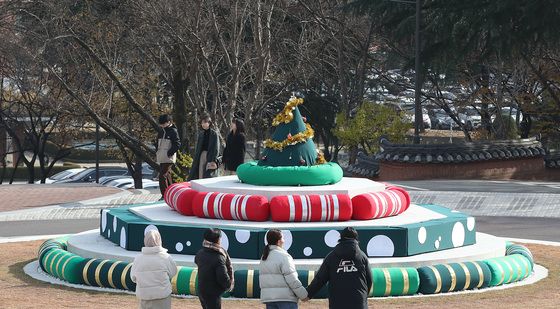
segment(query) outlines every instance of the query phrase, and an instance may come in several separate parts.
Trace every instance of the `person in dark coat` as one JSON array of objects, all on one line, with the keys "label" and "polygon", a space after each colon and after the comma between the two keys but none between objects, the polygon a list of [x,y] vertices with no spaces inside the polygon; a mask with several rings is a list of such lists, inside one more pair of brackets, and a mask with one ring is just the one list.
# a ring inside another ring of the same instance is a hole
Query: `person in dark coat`
[{"label": "person in dark coat", "polygon": [[233,290],[234,281],[233,280],[233,271],[230,258],[226,250],[222,248],[220,244],[221,238],[221,231],[216,228],[210,228],[205,231],[204,235],[203,248],[198,251],[195,257],[195,262],[198,268],[198,296],[203,309],[217,309],[221,308],[221,296],[224,292]]},{"label": "person in dark coat", "polygon": [[226,139],[226,145],[223,154],[223,159],[224,169],[225,175],[235,175],[237,167],[244,162],[245,155],[246,149],[246,143],[244,122],[240,119],[236,118],[231,122],[231,130],[228,135]]},{"label": "person in dark coat", "polygon": [[212,121],[210,115],[206,115],[201,118],[201,125],[202,129],[198,136],[195,152],[191,169],[189,175],[189,180],[201,179],[205,178],[216,177],[218,166],[217,158],[219,153],[219,141],[218,134],[212,127]]},{"label": "person in dark coat", "polygon": [[158,139],[156,145],[156,160],[159,165],[159,185],[162,198],[168,186],[170,186],[173,182],[171,174],[171,169],[176,160],[176,153],[179,149],[181,145],[177,128],[173,124],[171,115],[165,114],[159,117],[158,121],[161,129],[158,133]]},{"label": "person in dark coat", "polygon": [[312,298],[328,281],[329,299],[329,309],[348,308],[358,309],[363,308],[368,308],[367,300],[368,294],[372,286],[372,277],[368,259],[366,255],[358,246],[358,233],[353,227],[347,227],[340,234],[340,240],[336,247],[327,255],[314,278],[307,288],[309,298]]}]

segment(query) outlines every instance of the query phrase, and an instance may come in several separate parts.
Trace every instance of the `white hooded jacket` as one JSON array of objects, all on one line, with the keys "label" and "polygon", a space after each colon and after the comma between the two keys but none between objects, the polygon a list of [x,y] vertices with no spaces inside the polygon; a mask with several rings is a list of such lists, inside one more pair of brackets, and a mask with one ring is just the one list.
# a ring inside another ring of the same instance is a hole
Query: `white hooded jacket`
[{"label": "white hooded jacket", "polygon": [[142,247],[142,253],[135,258],[131,270],[131,280],[136,283],[136,297],[142,300],[150,300],[166,298],[172,293],[172,289],[170,280],[177,274],[177,266],[166,250],[159,245],[154,247]]},{"label": "white hooded jacket", "polygon": [[259,282],[261,291],[260,295],[261,301],[265,303],[270,302],[278,302],[282,301],[295,302],[299,299],[303,299],[307,297],[307,292],[298,278],[298,276],[293,259],[288,252],[280,247],[272,245],[270,248],[270,252],[266,260],[261,260],[259,267]]}]

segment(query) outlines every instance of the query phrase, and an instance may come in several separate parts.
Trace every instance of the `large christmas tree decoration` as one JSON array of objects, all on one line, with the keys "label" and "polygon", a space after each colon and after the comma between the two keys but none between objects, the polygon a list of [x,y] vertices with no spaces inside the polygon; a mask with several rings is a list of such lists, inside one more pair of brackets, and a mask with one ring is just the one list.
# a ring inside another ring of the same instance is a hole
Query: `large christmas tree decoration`
[{"label": "large christmas tree decoration", "polygon": [[338,164],[325,161],[324,157],[318,151],[313,141],[314,131],[302,116],[298,107],[304,102],[303,98],[292,97],[275,117],[272,122],[275,129],[270,139],[265,140],[264,144],[265,150],[259,161],[245,163],[239,166],[237,170],[238,178],[243,182],[256,185],[271,185],[288,186],[311,185],[324,185],[336,183],[342,179],[342,170]]},{"label": "large christmas tree decoration", "polygon": [[264,145],[265,149],[264,154],[258,165],[267,166],[308,166],[315,165],[318,155],[313,139],[314,135],[314,131],[309,124],[305,123],[297,105],[302,105],[304,100],[301,98],[292,97],[286,104],[284,108],[272,121],[272,125],[276,127],[271,139],[265,140]]}]

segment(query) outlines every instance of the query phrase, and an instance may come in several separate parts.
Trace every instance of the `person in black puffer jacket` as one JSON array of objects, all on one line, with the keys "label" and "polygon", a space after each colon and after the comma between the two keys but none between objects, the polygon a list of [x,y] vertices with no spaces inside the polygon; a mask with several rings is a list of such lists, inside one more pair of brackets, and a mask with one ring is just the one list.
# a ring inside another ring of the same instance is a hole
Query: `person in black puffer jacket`
[{"label": "person in black puffer jacket", "polygon": [[340,239],[337,245],[325,258],[319,270],[313,280],[307,288],[309,298],[311,298],[329,281],[329,309],[343,309],[350,308],[355,309],[368,308],[367,299],[368,294],[372,286],[372,277],[368,259],[366,255],[358,246],[358,233],[353,227],[347,227],[340,234]]},{"label": "person in black puffer jacket", "polygon": [[158,133],[158,137],[156,145],[156,160],[160,167],[159,174],[159,185],[162,196],[162,198],[168,186],[170,186],[173,182],[171,174],[171,169],[176,160],[176,152],[180,149],[181,144],[177,128],[173,124],[171,115],[165,114],[158,118],[161,129]]},{"label": "person in black puffer jacket", "polygon": [[210,228],[205,231],[204,235],[203,248],[198,251],[195,257],[195,262],[198,268],[198,296],[203,309],[217,309],[221,308],[221,296],[224,292],[233,290],[234,281],[233,272],[230,258],[226,250],[222,248],[220,244],[221,236],[221,230],[214,228]]}]

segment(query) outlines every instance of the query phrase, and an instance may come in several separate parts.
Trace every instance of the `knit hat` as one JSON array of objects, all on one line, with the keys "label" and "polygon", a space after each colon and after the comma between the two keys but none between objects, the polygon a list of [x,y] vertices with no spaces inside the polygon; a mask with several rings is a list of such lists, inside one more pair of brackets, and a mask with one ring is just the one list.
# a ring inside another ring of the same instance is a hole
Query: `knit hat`
[{"label": "knit hat", "polygon": [[144,242],[145,247],[161,247],[162,245],[161,237],[160,233],[156,230],[150,230],[145,233]]},{"label": "knit hat", "polygon": [[340,240],[347,239],[353,239],[358,240],[358,232],[352,227],[347,227],[341,231],[340,234]]}]

